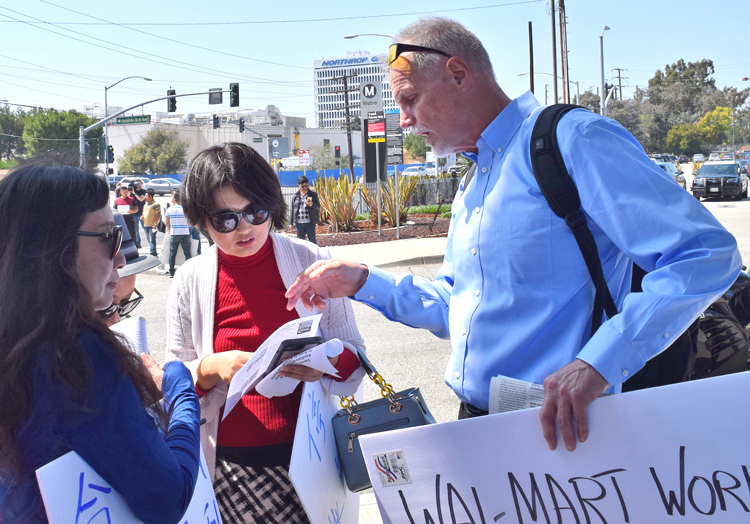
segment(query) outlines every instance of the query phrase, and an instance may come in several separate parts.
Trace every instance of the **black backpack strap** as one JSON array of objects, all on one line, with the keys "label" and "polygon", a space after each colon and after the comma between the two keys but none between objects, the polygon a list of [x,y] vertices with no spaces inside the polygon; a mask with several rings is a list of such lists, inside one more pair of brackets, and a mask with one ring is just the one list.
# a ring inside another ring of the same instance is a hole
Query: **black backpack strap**
[{"label": "black backpack strap", "polygon": [[600,328],[603,311],[610,318],[617,314],[617,310],[605,280],[595,240],[589,228],[584,214],[581,210],[579,194],[575,185],[567,170],[559,149],[556,133],[557,125],[561,117],[569,111],[581,107],[575,105],[560,104],[546,107],[536,121],[531,137],[531,161],[535,177],[541,191],[555,214],[564,219],[572,231],[596,288],[592,321],[591,336]]}]

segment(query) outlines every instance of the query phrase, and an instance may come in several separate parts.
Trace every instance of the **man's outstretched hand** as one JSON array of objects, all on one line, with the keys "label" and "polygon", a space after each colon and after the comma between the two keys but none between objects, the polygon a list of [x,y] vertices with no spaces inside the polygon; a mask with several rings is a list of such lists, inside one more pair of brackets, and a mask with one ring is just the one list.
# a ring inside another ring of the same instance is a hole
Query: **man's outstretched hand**
[{"label": "man's outstretched hand", "polygon": [[299,274],[294,283],[290,286],[285,295],[288,299],[287,309],[292,310],[299,299],[308,310],[315,308],[322,309],[326,308],[325,299],[353,296],[366,282],[369,272],[367,267],[356,263],[337,260],[321,260],[309,266],[306,270]]},{"label": "man's outstretched hand", "polygon": [[572,363],[566,366],[544,379],[544,399],[540,414],[540,418],[544,437],[551,451],[557,448],[555,425],[556,420],[568,451],[574,451],[576,446],[576,432],[578,441],[585,442],[589,433],[587,411],[587,407],[608,388],[608,383],[596,369],[582,360],[577,359]]}]

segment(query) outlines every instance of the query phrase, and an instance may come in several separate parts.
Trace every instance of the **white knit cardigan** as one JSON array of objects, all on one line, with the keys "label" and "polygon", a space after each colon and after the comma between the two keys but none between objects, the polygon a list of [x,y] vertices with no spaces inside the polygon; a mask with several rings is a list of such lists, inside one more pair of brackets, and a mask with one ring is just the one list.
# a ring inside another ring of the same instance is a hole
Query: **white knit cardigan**
[{"label": "white knit cardigan", "polygon": [[[203,358],[214,353],[213,336],[214,332],[215,298],[218,270],[218,250],[215,244],[207,253],[190,259],[177,271],[169,295],[168,306],[166,361],[176,360],[184,362],[196,382],[198,366]],[[323,313],[320,326],[326,340],[339,338],[346,348],[356,353],[356,348],[364,352],[364,342],[357,328],[351,304],[347,298],[328,299],[326,309],[309,311],[298,302],[295,308],[300,317]],[[319,259],[326,258],[314,244],[270,232],[275,258],[284,285],[288,289],[300,272]],[[208,465],[215,465],[216,447],[220,410],[225,402],[229,386],[220,380],[217,385],[200,399],[201,415],[207,421],[201,428],[201,442]],[[332,395],[351,395],[356,391],[364,375],[364,371],[360,366],[349,378],[342,382],[325,377],[321,379],[322,386]]]}]

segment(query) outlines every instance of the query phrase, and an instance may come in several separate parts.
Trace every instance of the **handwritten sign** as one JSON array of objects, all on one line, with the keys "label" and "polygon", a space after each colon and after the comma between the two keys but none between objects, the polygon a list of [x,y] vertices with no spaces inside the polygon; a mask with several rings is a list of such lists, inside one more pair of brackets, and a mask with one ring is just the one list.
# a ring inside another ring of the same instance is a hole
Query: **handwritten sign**
[{"label": "handwritten sign", "polygon": [[556,451],[549,451],[542,436],[538,408],[365,436],[359,439],[384,522],[403,523],[578,523],[746,523],[750,518],[750,449],[746,443],[750,428],[750,373],[744,373],[600,398],[589,407],[590,438],[571,453],[561,443]]},{"label": "handwritten sign", "polygon": [[[106,482],[75,452],[72,451],[38,469],[36,473],[47,515],[50,524],[109,522],[121,524],[135,524],[142,523],[131,511],[126,501]],[[201,450],[201,462],[193,497],[185,514],[178,524],[218,524],[222,523],[205,459]],[[150,496],[144,492],[143,496]]]},{"label": "handwritten sign", "polygon": [[339,408],[338,397],[328,395],[319,382],[305,383],[299,412],[289,473],[304,508],[312,524],[345,524],[357,522],[359,513],[359,494],[353,493],[346,489],[338,457],[331,420]]}]

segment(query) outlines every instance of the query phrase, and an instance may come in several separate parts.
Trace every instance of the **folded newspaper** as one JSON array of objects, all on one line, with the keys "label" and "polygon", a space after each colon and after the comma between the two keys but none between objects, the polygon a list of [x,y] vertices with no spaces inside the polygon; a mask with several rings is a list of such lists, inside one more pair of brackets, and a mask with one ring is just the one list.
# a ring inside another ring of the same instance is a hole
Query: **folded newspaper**
[{"label": "folded newspaper", "polygon": [[[336,339],[321,343],[316,342],[311,348],[307,342],[320,336],[319,341],[323,340],[319,324],[322,314],[292,320],[283,325],[268,337],[241,369],[233,377],[229,386],[222,420],[229,414],[244,394],[254,388],[261,394],[270,398],[290,394],[300,381],[298,380],[280,376],[279,371],[284,365],[293,364],[304,365],[333,376],[338,376],[335,368],[328,359],[340,354],[343,350],[343,344]],[[293,347],[295,341],[299,342],[298,353],[275,364],[280,354],[285,354],[285,348]]]}]

